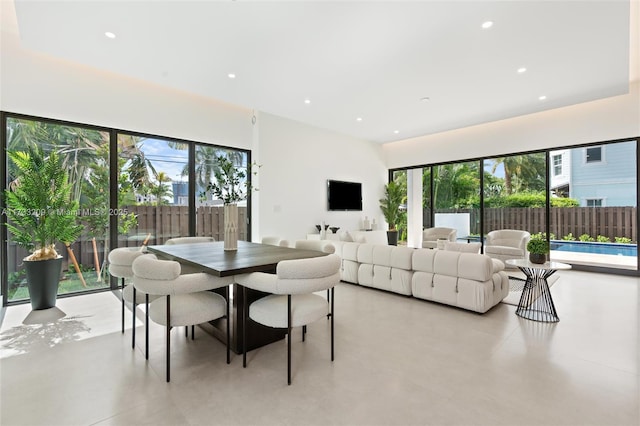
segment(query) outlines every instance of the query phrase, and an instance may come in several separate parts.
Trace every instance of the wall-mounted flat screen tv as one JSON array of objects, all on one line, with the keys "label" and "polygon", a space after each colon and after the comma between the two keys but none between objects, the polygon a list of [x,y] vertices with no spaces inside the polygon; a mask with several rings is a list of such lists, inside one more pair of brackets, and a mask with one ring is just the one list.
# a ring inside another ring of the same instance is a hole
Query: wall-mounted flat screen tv
[{"label": "wall-mounted flat screen tv", "polygon": [[361,183],[340,181],[336,180],[327,180],[328,211],[362,211],[362,187]]}]

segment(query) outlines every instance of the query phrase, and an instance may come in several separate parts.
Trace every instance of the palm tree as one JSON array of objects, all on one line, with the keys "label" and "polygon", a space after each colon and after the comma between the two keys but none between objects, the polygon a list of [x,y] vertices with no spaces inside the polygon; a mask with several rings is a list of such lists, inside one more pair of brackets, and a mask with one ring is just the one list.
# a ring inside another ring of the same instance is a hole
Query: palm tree
[{"label": "palm tree", "polygon": [[156,206],[159,206],[165,203],[164,197],[172,195],[172,189],[164,184],[167,182],[171,182],[171,178],[164,172],[160,172],[154,173],[154,176],[156,183],[152,185],[150,193],[156,197]]},{"label": "palm tree", "polygon": [[545,159],[544,154],[530,154],[526,155],[519,155],[495,158],[491,171],[493,175],[501,163],[504,168],[505,178],[505,186],[506,196],[524,190],[531,190],[535,191],[544,190],[545,182],[544,169],[545,171]]}]

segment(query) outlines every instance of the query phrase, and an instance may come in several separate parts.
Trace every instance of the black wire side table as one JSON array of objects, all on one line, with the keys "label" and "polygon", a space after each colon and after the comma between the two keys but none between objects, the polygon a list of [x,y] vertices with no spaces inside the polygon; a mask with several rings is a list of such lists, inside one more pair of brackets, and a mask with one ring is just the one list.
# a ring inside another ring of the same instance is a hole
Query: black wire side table
[{"label": "black wire side table", "polygon": [[551,276],[558,270],[566,270],[571,269],[571,265],[558,262],[547,262],[543,264],[536,264],[524,259],[513,259],[505,261],[508,265],[517,267],[525,274],[526,278],[523,291],[518,305],[516,311],[516,315],[529,320],[543,322],[558,322],[559,320],[552,297],[551,296],[547,280]]}]

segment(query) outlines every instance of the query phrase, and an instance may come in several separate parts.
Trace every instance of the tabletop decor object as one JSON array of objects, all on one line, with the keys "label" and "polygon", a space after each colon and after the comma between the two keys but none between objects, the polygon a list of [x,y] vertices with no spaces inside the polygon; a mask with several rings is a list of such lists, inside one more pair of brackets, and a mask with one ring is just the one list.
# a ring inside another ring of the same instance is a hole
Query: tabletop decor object
[{"label": "tabletop decor object", "polygon": [[[230,154],[225,155],[220,155],[216,157],[217,166],[214,171],[214,181],[209,183],[204,192],[212,192],[214,196],[223,201],[224,207],[224,251],[236,251],[238,248],[238,207],[237,203],[247,199],[249,193],[252,189],[257,191],[257,188],[252,188],[251,184],[247,179],[247,170],[237,166]],[[253,163],[249,168],[259,167],[257,164]],[[256,176],[257,170],[251,172]]]},{"label": "tabletop decor object", "polygon": [[537,264],[544,264],[547,259],[547,255],[549,252],[549,242],[540,233],[532,235],[530,240],[527,244],[527,250],[529,253],[529,258],[530,262]]}]

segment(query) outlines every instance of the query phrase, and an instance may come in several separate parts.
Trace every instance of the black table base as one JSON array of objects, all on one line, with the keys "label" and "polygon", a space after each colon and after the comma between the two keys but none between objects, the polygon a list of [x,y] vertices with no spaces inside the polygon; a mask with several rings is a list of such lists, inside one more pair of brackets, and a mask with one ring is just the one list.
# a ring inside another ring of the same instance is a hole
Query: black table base
[{"label": "black table base", "polygon": [[558,322],[559,320],[550,292],[547,280],[556,270],[539,269],[523,267],[518,268],[526,275],[526,279],[523,291],[515,314],[526,319],[542,322]]}]

